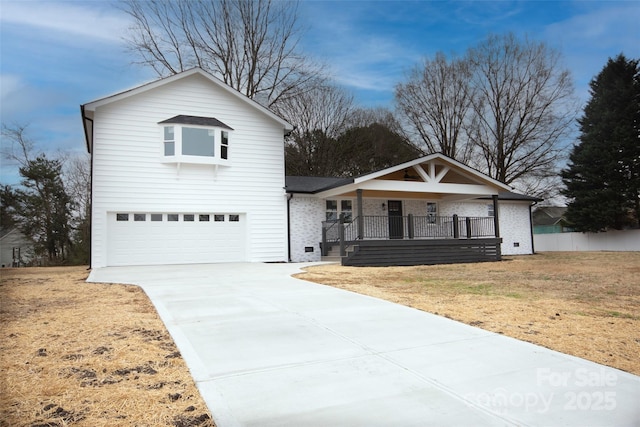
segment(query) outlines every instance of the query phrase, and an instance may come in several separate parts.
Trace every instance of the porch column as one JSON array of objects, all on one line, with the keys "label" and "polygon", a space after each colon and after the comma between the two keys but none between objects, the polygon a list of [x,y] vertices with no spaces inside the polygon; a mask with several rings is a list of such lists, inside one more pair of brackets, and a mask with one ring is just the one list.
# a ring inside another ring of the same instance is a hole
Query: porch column
[{"label": "porch column", "polygon": [[494,218],[494,223],[495,237],[498,238],[500,237],[499,223],[498,202],[498,195],[492,195],[493,204]]},{"label": "porch column", "polygon": [[363,205],[363,199],[362,195],[363,191],[362,189],[356,189],[357,203],[357,214],[358,240],[363,240],[364,234],[364,228]]}]

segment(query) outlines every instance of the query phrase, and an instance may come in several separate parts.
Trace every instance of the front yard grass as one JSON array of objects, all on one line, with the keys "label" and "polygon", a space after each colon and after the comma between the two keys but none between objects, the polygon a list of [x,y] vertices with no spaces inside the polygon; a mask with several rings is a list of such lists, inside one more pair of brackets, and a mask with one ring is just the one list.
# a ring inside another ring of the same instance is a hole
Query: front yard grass
[{"label": "front yard grass", "polygon": [[[211,427],[213,422],[176,347],[146,295],[137,286],[86,284],[86,267],[63,268],[3,269],[0,283],[0,426],[42,427],[83,426],[140,426]],[[531,256],[509,257],[504,262],[408,267],[362,268],[324,265],[309,268],[297,277],[400,303],[640,375],[640,252],[630,253],[545,253]]]},{"label": "front yard grass", "polygon": [[296,277],[384,299],[454,319],[475,326],[640,375],[640,252],[559,252],[505,258],[502,262],[405,267],[345,267],[335,264],[310,267]]},{"label": "front yard grass", "polygon": [[2,269],[0,284],[0,426],[12,427],[115,426],[138,426],[213,427],[210,415],[181,356],[150,301],[139,287],[133,286],[86,283],[87,267],[63,267],[59,268],[36,268]]}]

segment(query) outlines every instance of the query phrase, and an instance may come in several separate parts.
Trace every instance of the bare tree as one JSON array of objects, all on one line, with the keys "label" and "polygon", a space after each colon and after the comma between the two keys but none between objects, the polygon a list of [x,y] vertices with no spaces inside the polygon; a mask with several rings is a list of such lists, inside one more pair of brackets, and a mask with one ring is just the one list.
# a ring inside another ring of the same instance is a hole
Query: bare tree
[{"label": "bare tree", "polygon": [[407,82],[396,85],[395,95],[397,107],[417,140],[424,144],[428,153],[439,152],[466,163],[470,158],[473,147],[468,142],[464,133],[472,103],[473,88],[470,84],[471,69],[466,59],[454,59],[449,62],[443,53],[437,53],[433,60],[425,59],[422,65],[412,71]]},{"label": "bare tree", "polygon": [[64,164],[64,174],[65,188],[67,193],[73,202],[72,206],[70,222],[72,229],[72,236],[73,246],[70,252],[70,258],[73,263],[85,264],[90,262],[90,239],[91,229],[90,225],[91,213],[91,181],[90,156],[84,152],[80,154],[66,156]]},{"label": "bare tree", "polygon": [[159,76],[171,75],[198,66],[221,78],[224,82],[249,97],[269,107],[304,90],[309,82],[318,79],[323,68],[298,52],[298,43],[302,31],[298,24],[297,1],[247,0],[125,0],[123,10],[131,16],[133,22],[126,40],[130,49],[138,58],[137,63],[152,67]]},{"label": "bare tree", "polygon": [[353,96],[340,87],[327,85],[317,85],[293,97],[287,98],[277,105],[276,112],[286,119],[293,125],[294,129],[287,139],[285,149],[287,175],[306,175],[327,176],[339,173],[339,144],[337,140],[338,136],[347,129],[351,115],[354,110]]},{"label": "bare tree", "polygon": [[341,87],[329,85],[315,85],[300,93],[296,96],[285,99],[275,108],[276,112],[294,126],[293,136],[300,135],[310,131],[319,130],[331,137],[336,137],[348,127],[350,118],[355,109],[353,96]]},{"label": "bare tree", "polygon": [[9,125],[2,123],[1,128],[1,133],[3,145],[0,153],[3,159],[18,165],[20,167],[25,167],[33,156],[31,155],[34,148],[34,142],[27,136],[28,128],[28,124],[13,123]]},{"label": "bare tree", "polygon": [[[402,124],[396,115],[388,109],[383,107],[374,107],[372,108],[356,108],[351,114],[349,118],[349,128],[364,127],[376,124],[379,124],[385,127],[389,130],[404,138],[407,142],[411,141]],[[420,151],[416,146],[415,148]]]},{"label": "bare tree", "polygon": [[577,112],[570,72],[562,68],[559,53],[542,43],[527,40],[521,41],[511,34],[501,36],[491,36],[484,42],[469,51],[467,56],[473,67],[472,84],[476,92],[473,98],[473,119],[468,128],[470,142],[479,148],[481,155],[477,165],[494,178],[507,184],[516,184],[527,180],[542,182],[553,176],[557,176],[557,164],[563,153],[561,145],[569,135]]},{"label": "bare tree", "polygon": [[86,217],[90,216],[91,192],[90,157],[87,153],[65,156],[64,167],[64,175],[65,187],[69,195],[74,202],[74,214],[76,217],[76,221],[82,222]]}]

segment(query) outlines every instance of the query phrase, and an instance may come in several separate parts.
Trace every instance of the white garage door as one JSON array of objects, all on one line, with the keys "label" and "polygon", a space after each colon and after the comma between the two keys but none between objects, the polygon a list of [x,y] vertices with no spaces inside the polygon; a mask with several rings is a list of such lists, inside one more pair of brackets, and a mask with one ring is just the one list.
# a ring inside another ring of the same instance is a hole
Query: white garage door
[{"label": "white garage door", "polygon": [[203,214],[185,213],[140,213],[114,212],[108,214],[108,247],[107,266],[136,265],[178,264],[228,262],[237,262],[246,261],[246,216],[242,214],[225,214],[207,213]]}]

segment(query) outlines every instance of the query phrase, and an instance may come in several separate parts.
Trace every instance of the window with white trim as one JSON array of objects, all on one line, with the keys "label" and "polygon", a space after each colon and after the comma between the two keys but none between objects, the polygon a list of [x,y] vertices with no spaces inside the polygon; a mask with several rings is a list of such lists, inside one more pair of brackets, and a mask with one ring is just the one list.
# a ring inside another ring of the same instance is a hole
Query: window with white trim
[{"label": "window with white trim", "polygon": [[488,204],[487,207],[487,216],[490,217],[494,217],[495,215],[494,209],[494,205],[492,204]]},{"label": "window with white trim", "polygon": [[326,221],[337,221],[340,217],[340,215],[344,215],[345,222],[351,222],[353,219],[353,201],[349,199],[345,199],[341,200],[326,200],[326,213],[325,215]]},{"label": "window with white trim", "polygon": [[433,202],[427,202],[427,222],[431,224],[437,223],[438,209],[437,203]]},{"label": "window with white trim", "polygon": [[232,128],[214,118],[190,116],[176,116],[159,123],[161,127],[162,141],[162,154],[163,162],[178,163],[221,164],[226,164],[230,158],[229,144]]},{"label": "window with white trim", "polygon": [[221,153],[221,158],[225,160],[228,159],[229,143],[229,133],[225,131],[221,131],[221,147],[220,145]]},{"label": "window with white trim", "polygon": [[164,156],[175,156],[175,145],[174,126],[167,126],[163,128],[164,140],[163,138],[164,146]]}]

